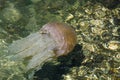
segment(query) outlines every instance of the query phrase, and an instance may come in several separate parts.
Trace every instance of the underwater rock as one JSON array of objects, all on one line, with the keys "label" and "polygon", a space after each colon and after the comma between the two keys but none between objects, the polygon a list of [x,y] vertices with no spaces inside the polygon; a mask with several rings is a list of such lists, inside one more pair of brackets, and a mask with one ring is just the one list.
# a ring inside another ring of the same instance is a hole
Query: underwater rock
[{"label": "underwater rock", "polygon": [[5,8],[1,11],[2,17],[4,20],[12,23],[17,22],[19,19],[20,21],[20,19],[22,16],[21,12],[16,8],[15,9],[14,4],[10,3],[9,2],[9,6]]}]

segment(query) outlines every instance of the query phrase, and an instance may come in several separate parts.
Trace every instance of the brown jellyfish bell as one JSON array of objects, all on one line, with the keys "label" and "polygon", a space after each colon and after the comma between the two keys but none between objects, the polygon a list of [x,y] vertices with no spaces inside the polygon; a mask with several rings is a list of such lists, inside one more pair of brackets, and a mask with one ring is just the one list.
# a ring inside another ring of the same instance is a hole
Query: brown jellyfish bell
[{"label": "brown jellyfish bell", "polygon": [[30,34],[30,35],[26,37],[21,39],[22,40],[18,40],[12,43],[9,47],[9,53],[15,54],[13,58],[19,60],[23,60],[23,61],[27,60],[28,64],[27,65],[27,70],[34,69],[38,69],[46,62],[53,59],[54,57],[63,56],[61,55],[66,55],[71,51],[72,51],[77,42],[76,35],[76,34],[73,28],[69,25],[63,23],[55,22],[50,22],[52,23],[45,24],[38,32]]}]

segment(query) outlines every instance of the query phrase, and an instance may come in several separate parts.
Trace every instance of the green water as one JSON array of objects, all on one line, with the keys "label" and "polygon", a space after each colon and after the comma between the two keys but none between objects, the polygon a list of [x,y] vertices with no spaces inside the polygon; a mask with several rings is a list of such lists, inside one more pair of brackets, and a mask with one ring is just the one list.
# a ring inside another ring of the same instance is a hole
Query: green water
[{"label": "green water", "polygon": [[[113,1],[115,0],[105,0],[107,1],[101,0],[56,0],[0,0],[0,80],[55,80],[119,80],[120,78],[120,44],[120,5],[120,1],[119,0]],[[49,22],[56,22],[54,21],[68,23],[74,27],[77,34],[78,41],[78,45],[75,48],[68,56],[64,56],[59,58],[58,59],[51,62],[47,63],[38,71],[30,71],[26,72],[26,62],[18,61],[14,61],[10,59],[14,55],[10,55],[8,52],[8,46],[14,41],[18,40],[27,36],[31,33],[33,33],[37,31],[45,24]]]}]

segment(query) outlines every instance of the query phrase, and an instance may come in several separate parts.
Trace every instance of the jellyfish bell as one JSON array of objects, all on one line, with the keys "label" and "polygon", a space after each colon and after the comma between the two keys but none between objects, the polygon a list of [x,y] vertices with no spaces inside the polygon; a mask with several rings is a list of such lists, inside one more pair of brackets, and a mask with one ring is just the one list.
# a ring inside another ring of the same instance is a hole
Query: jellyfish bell
[{"label": "jellyfish bell", "polygon": [[56,54],[56,56],[66,55],[71,51],[72,51],[77,42],[76,34],[74,30],[71,26],[64,23],[60,23],[56,22],[57,23],[49,23],[43,26],[40,30],[41,32],[49,34],[55,41],[57,44],[56,48],[54,50]]}]

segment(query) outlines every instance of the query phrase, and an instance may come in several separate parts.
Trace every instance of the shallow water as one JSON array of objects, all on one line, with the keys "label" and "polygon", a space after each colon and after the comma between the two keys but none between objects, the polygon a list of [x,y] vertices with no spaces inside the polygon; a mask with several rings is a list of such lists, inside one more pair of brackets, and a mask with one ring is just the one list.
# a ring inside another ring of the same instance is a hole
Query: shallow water
[{"label": "shallow water", "polygon": [[[51,80],[70,80],[68,79],[74,80],[78,79],[79,80],[110,80],[108,79],[115,80],[119,80],[120,78],[120,74],[119,67],[120,59],[119,55],[120,51],[120,43],[119,45],[120,37],[120,16],[119,11],[120,9],[119,0],[113,1],[115,0],[109,0],[105,1],[103,0],[99,1],[93,0],[85,1],[87,0],[77,0],[73,1],[69,0],[62,0],[60,1],[52,0],[0,0],[0,56],[1,54],[0,61],[1,61],[0,68],[0,76],[3,80],[7,80],[9,77],[9,80],[28,80],[24,74],[23,74],[25,70],[24,66],[26,66],[26,64],[15,62],[8,59],[12,56],[15,55],[15,57],[17,53],[21,53],[22,54],[18,54],[23,58],[24,58],[28,57],[26,53],[32,53],[28,55],[33,57],[33,61],[34,62],[37,58],[35,60],[34,56],[35,57],[40,55],[33,56],[36,54],[40,52],[43,52],[43,48],[47,48],[42,46],[42,50],[38,50],[37,46],[41,47],[41,46],[38,39],[39,38],[38,33],[34,33],[37,31],[45,24],[48,22],[54,21],[65,22],[73,26],[75,29],[77,33],[78,40],[78,44],[82,46],[82,51],[78,51],[81,50],[79,47],[76,47],[77,51],[71,53],[77,53],[75,54],[71,54],[68,56],[60,58],[60,60],[48,64],[41,69],[38,73],[41,74],[36,76],[35,80],[42,80],[46,79]],[[85,57],[85,59],[83,60],[78,60],[80,59],[79,55],[83,53]],[[12,52],[8,53],[8,46],[13,42],[10,49],[14,52],[13,53]],[[27,48],[27,51],[31,50],[29,51],[31,52],[25,52],[24,48]],[[19,46],[15,47],[16,44],[19,44]],[[32,77],[34,77],[29,74],[26,74]],[[32,45],[34,41],[36,44]],[[24,42],[26,44],[20,44]],[[32,46],[36,47],[32,49]],[[38,61],[35,65],[39,63]],[[9,56],[12,53],[13,55]],[[32,52],[37,51],[34,53]],[[35,35],[35,37],[32,36]],[[115,43],[110,43],[113,42]],[[5,64],[4,66],[2,65]],[[22,68],[23,70],[20,69]],[[11,76],[14,75],[16,76]]]}]

